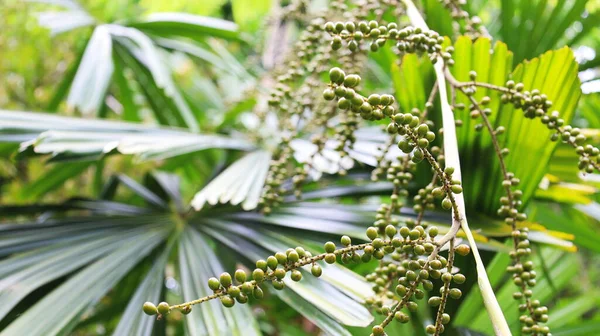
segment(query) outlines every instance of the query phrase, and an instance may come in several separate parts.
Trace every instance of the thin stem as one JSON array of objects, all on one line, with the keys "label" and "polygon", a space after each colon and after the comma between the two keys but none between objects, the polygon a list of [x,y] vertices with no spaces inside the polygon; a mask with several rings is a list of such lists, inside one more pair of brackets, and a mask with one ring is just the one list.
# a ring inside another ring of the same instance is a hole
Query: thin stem
[{"label": "thin stem", "polygon": [[[382,322],[380,325],[384,329],[392,320],[397,312],[401,310],[408,302],[410,298],[413,294],[417,287],[420,281],[416,280],[411,283],[411,285],[406,293],[403,297],[401,301],[394,307]],[[426,268],[427,264],[423,266]]]},{"label": "thin stem", "polygon": [[[324,253],[308,258],[304,258],[292,264],[287,265],[283,268],[287,272],[316,262],[324,259],[328,253]],[[171,309],[181,309],[185,307],[194,305],[227,295],[227,291],[221,290],[211,295],[188,302],[176,305],[170,306]],[[355,245],[335,250],[332,254],[339,255],[360,250],[364,250],[367,246],[372,246],[371,242],[362,244]],[[258,285],[263,282],[269,280],[275,280],[274,272],[270,272],[262,281],[251,280],[252,285]],[[391,240],[389,241],[384,241],[384,246],[391,244]],[[236,286],[242,291],[242,285]]]},{"label": "thin stem", "polygon": [[[436,317],[435,327],[435,331],[434,336],[438,336],[442,331],[442,316],[445,310],[446,305],[450,287],[450,281],[444,283],[444,289],[442,294],[441,301]],[[448,262],[447,267],[447,272],[451,273],[453,265],[455,253],[454,252],[454,246],[455,240],[453,237],[450,241],[450,246]]]},{"label": "thin stem", "polygon": [[[487,116],[484,112],[475,98],[471,95],[466,94],[463,88],[460,88],[461,92],[466,95],[475,109],[479,112],[484,124],[492,139],[493,147],[500,164],[502,174],[505,181],[510,181],[511,179],[508,172],[496,134]],[[510,185],[506,184],[504,187],[506,195],[508,199],[508,203],[511,209],[515,209],[514,199],[514,195]],[[525,297],[527,308],[533,319],[534,316],[534,310],[529,297]],[[517,251],[520,240],[518,236],[513,236],[513,245],[514,251]],[[512,218],[511,225],[513,231],[517,230],[516,219]],[[524,281],[521,285],[521,292],[525,292],[527,288]],[[520,257],[517,253],[515,256],[515,263],[521,263]]]}]

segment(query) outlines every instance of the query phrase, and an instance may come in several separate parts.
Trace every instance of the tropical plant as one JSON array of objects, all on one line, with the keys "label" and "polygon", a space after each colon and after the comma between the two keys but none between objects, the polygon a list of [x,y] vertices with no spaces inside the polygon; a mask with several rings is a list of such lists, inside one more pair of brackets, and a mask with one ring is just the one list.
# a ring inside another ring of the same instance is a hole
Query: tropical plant
[{"label": "tropical plant", "polygon": [[[588,1],[577,1],[567,14],[543,1],[501,1],[499,8],[480,1],[422,1],[417,8],[410,0],[331,1],[324,7],[302,0],[271,6],[271,1],[236,1],[224,9],[247,33],[225,19],[179,13],[158,13],[142,16],[142,9],[112,10],[103,20],[73,1],[37,1],[63,7],[38,14],[39,23],[58,35],[88,29],[83,47],[77,46],[74,59],[58,85],[45,113],[0,110],[0,152],[3,156],[2,212],[8,219],[0,228],[0,329],[4,335],[92,334],[96,325],[115,335],[162,334],[237,335],[299,332],[284,323],[257,316],[245,303],[264,308],[269,315],[282,316],[281,301],[327,334],[482,334],[585,335],[599,326],[597,288],[573,289],[571,275],[581,273],[599,251],[595,179],[600,164],[594,108],[598,98],[582,96],[577,61],[571,48],[549,49],[590,40],[596,16]],[[469,13],[496,14],[496,22],[487,22]],[[564,32],[575,24],[583,26],[574,37]],[[591,70],[597,63],[594,58],[584,60],[583,67]],[[588,256],[573,253],[582,246]],[[505,41],[492,43],[491,35]]]}]

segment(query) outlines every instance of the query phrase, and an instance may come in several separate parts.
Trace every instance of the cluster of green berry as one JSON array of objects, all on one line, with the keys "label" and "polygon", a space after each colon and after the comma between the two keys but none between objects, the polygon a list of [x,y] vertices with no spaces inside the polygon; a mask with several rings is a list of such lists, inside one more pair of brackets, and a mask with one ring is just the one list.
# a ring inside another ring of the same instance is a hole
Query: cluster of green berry
[{"label": "cluster of green berry", "polygon": [[375,52],[385,45],[390,41],[394,42],[398,53],[401,55],[405,53],[428,53],[432,62],[437,62],[437,55],[442,55],[442,45],[444,38],[434,31],[424,31],[419,28],[407,27],[403,28],[399,28],[397,24],[393,22],[381,26],[375,19],[370,21],[361,21],[357,23],[350,21],[327,22],[323,28],[332,35],[332,39],[331,46],[333,50],[341,49],[345,44],[348,50],[354,52],[362,49],[360,44],[365,40],[370,41],[369,50]]},{"label": "cluster of green berry", "polygon": [[580,130],[569,125],[565,125],[564,119],[560,118],[560,113],[556,111],[549,112],[552,106],[552,102],[546,98],[548,97],[536,89],[530,91],[524,89],[523,83],[518,83],[508,80],[501,96],[502,103],[511,103],[517,108],[522,109],[525,117],[532,119],[539,118],[542,123],[546,125],[549,130],[553,131],[551,138],[552,142],[560,140],[571,145],[580,157],[578,166],[580,170],[590,173],[600,169],[600,150],[596,147],[589,144],[585,146],[586,137]]},{"label": "cluster of green berry", "polygon": [[[289,171],[289,165],[294,153],[289,143],[299,134],[295,121],[303,116],[306,109],[313,109],[316,100],[314,92],[319,84],[318,75],[323,71],[322,67],[329,61],[327,52],[320,42],[324,37],[321,28],[324,21],[322,17],[316,17],[309,20],[306,27],[292,48],[291,56],[275,72],[279,74],[268,99],[269,112],[277,116],[281,134],[274,150],[262,196],[259,202],[264,213],[267,214],[283,200],[282,196],[286,191],[282,186],[283,182],[295,171]],[[296,185],[300,185],[306,176],[302,174],[297,174]],[[316,123],[322,123],[323,115],[315,115]],[[265,113],[261,116],[265,122],[269,113]]]},{"label": "cluster of green berry", "polygon": [[533,291],[530,289],[536,285],[536,273],[533,262],[527,259],[531,254],[530,242],[528,239],[528,228],[514,229],[512,235],[515,245],[515,250],[510,252],[510,256],[513,262],[512,265],[507,267],[507,272],[512,273],[512,280],[519,290],[513,293],[513,298],[523,303],[519,304],[519,310],[522,314],[519,321],[523,324],[522,331],[525,334],[536,334],[548,335],[550,331],[549,327],[540,325],[540,323],[544,323],[548,321],[548,310],[546,306],[541,306],[539,300],[532,300]]},{"label": "cluster of green berry", "polygon": [[342,69],[335,67],[330,70],[329,75],[331,82],[330,87],[323,92],[323,98],[330,101],[338,98],[337,103],[338,108],[342,110],[350,110],[358,114],[363,118],[369,120],[380,120],[395,113],[395,109],[392,105],[395,100],[393,96],[385,94],[384,95],[372,94],[368,98],[363,96],[353,89],[360,84],[361,76],[353,74],[347,76]]},{"label": "cluster of green berry", "polygon": [[[512,276],[513,282],[520,289],[513,294],[514,299],[524,302],[519,305],[519,310],[523,313],[520,318],[522,325],[523,334],[546,335],[551,331],[547,326],[539,325],[548,321],[547,307],[541,307],[539,301],[531,299],[533,293],[530,288],[536,285],[536,274],[532,260],[527,260],[531,253],[530,243],[528,239],[528,228],[517,229],[517,223],[526,220],[526,214],[518,210],[522,205],[521,199],[523,194],[521,190],[515,189],[521,181],[508,171],[504,162],[504,157],[510,153],[506,147],[501,149],[496,135],[502,134],[504,129],[500,128],[493,129],[488,117],[491,113],[490,108],[481,108],[489,104],[490,98],[486,95],[478,101],[473,97],[477,89],[475,85],[459,86],[460,91],[468,97],[471,103],[470,109],[472,118],[482,118],[482,124],[476,125],[477,129],[481,129],[485,126],[492,138],[492,142],[499,160],[504,179],[502,183],[506,194],[500,198],[501,205],[498,211],[498,215],[504,218],[505,222],[512,226],[513,251],[509,252],[513,263],[506,269]],[[498,89],[504,93],[501,98],[503,103],[513,103],[515,107],[523,109],[525,117],[532,118],[541,117],[544,124],[552,123],[549,129],[557,129],[565,122],[557,118],[549,119],[545,112],[552,104],[545,95],[540,94],[536,89],[531,92],[524,91],[524,84],[516,84],[512,81],[508,81],[506,87]],[[476,83],[477,74],[471,70],[470,77],[472,83]],[[553,115],[558,116],[558,111]]]},{"label": "cluster of green berry", "polygon": [[[373,327],[372,331],[373,335],[384,335],[384,329],[392,319],[404,324],[410,321],[409,312],[414,312],[418,310],[418,302],[424,299],[427,293],[431,293],[434,289],[433,279],[441,279],[444,285],[439,289],[440,296],[430,295],[427,303],[433,307],[439,307],[436,323],[426,327],[426,332],[430,334],[438,334],[444,331],[444,325],[450,323],[450,315],[444,312],[445,303],[448,297],[458,299],[463,295],[459,288],[450,288],[450,283],[461,284],[466,281],[465,275],[458,273],[452,274],[454,252],[464,256],[470,252],[470,248],[466,245],[460,245],[450,251],[448,260],[437,253],[439,246],[435,240],[439,230],[435,227],[431,227],[426,232],[426,225],[417,225],[413,222],[405,225],[398,230],[392,225],[388,225],[385,229],[385,235],[379,237],[378,230],[373,227],[368,230],[373,246],[382,246],[379,253],[374,253],[373,256],[380,259],[380,264],[372,273],[367,275],[366,279],[372,283],[375,296],[368,298],[365,303],[373,308],[375,312],[387,317],[382,323]],[[391,260],[383,259],[383,255],[391,253]],[[428,253],[430,257],[424,258]]]},{"label": "cluster of green berry", "polygon": [[[301,198],[301,188],[308,176],[309,171],[313,169],[312,162],[323,150],[327,141],[333,138],[337,145],[335,149],[342,157],[346,156],[356,140],[354,133],[358,127],[358,118],[351,113],[338,113],[331,102],[315,95],[320,84],[320,74],[328,70],[328,66],[334,59],[346,68],[357,71],[361,70],[366,59],[364,52],[349,52],[345,50],[334,50],[321,42],[330,35],[323,29],[327,26],[324,19],[342,15],[351,21],[366,16],[371,12],[383,12],[387,7],[397,4],[395,0],[378,1],[372,0],[357,3],[356,6],[350,7],[343,1],[337,0],[331,2],[326,11],[310,19],[306,15],[302,16],[306,22],[305,27],[291,50],[285,63],[274,72],[279,74],[267,103],[277,117],[281,135],[275,150],[260,204],[264,213],[269,213],[281,200],[281,195],[285,191],[282,187],[283,181],[291,177],[293,181],[294,192],[297,197]],[[308,161],[301,167],[293,167],[290,143],[294,138],[312,134],[311,139],[317,148]],[[300,123],[304,126],[301,130],[297,127]],[[339,171],[342,175],[345,171],[340,167]],[[265,112],[263,119],[269,114]]]},{"label": "cluster of green berry", "polygon": [[[458,288],[449,288],[452,281],[458,284],[464,282],[465,278],[462,274],[452,274],[453,250],[447,259],[438,254],[439,248],[449,240],[454,241],[452,236],[439,245],[434,239],[438,233],[438,229],[433,227],[426,231],[427,224],[422,222],[420,216],[417,221],[410,220],[398,229],[399,221],[390,215],[398,206],[399,193],[407,197],[406,185],[412,178],[412,174],[404,169],[403,162],[393,162],[386,170],[386,178],[394,183],[394,191],[389,205],[383,203],[377,212],[375,225],[367,230],[367,235],[371,241],[371,245],[365,248],[360,260],[365,262],[374,258],[381,261],[375,272],[367,276],[367,280],[372,282],[375,296],[366,302],[386,317],[385,321],[373,328],[373,335],[382,335],[389,320],[395,318],[399,321],[406,323],[409,319],[408,315],[400,310],[406,307],[409,311],[417,307],[416,301],[425,298],[425,292],[433,290],[433,284],[429,278],[442,279],[445,285],[440,289],[440,296],[431,296],[429,304],[440,307],[435,324],[428,326],[425,330],[432,334],[440,334],[444,329],[444,324],[449,323],[450,317],[444,310],[447,297],[459,299],[462,294]],[[430,185],[420,190],[414,198],[415,202],[414,206],[416,213],[422,213],[427,208],[432,209],[435,197],[443,197],[442,207],[447,210],[453,208],[455,202],[452,195],[463,192],[459,181],[452,178],[454,168],[448,167],[442,171],[437,158],[444,160],[441,151],[438,147],[429,149],[436,136],[430,129],[430,123],[422,122],[420,110],[416,110],[414,115],[410,113],[397,113],[392,107],[394,97],[385,95],[372,95],[365,97],[353,90],[360,81],[359,75],[346,75],[340,68],[332,68],[330,72],[330,85],[322,94],[327,101],[337,99],[338,108],[352,110],[366,120],[389,118],[390,122],[386,130],[391,137],[401,136],[398,146],[405,154],[410,154],[410,164],[405,166],[409,169],[425,159],[432,165],[435,178]],[[462,245],[455,250],[463,252],[470,250],[468,246]],[[437,178],[441,179],[441,186],[434,187]],[[391,260],[383,259],[386,254],[391,254]],[[390,289],[395,282],[396,294]],[[424,289],[417,288],[420,284]],[[440,271],[446,267],[446,272]]]},{"label": "cluster of green berry", "polygon": [[[208,287],[212,290],[213,294],[184,304],[172,306],[165,302],[161,302],[158,307],[150,302],[144,303],[143,310],[146,314],[163,316],[169,313],[174,309],[178,309],[185,314],[189,314],[192,310],[191,306],[210,300],[219,298],[223,306],[227,308],[233,307],[235,303],[244,304],[248,302],[250,296],[256,299],[264,298],[264,292],[260,285],[269,280],[275,290],[281,290],[285,288],[285,284],[283,280],[288,272],[293,282],[302,280],[301,266],[312,265],[311,274],[316,277],[320,277],[323,269],[316,262],[323,259],[330,263],[335,262],[335,253],[331,262],[331,254],[325,254],[314,257],[310,252],[301,247],[289,249],[285,252],[279,252],[269,257],[265,260],[258,260],[252,274],[252,280],[250,280],[246,272],[241,269],[236,270],[233,277],[227,272],[222,273],[219,278],[213,277],[208,280]],[[326,244],[326,250],[331,250],[330,246]],[[333,245],[333,253],[336,245]]]}]

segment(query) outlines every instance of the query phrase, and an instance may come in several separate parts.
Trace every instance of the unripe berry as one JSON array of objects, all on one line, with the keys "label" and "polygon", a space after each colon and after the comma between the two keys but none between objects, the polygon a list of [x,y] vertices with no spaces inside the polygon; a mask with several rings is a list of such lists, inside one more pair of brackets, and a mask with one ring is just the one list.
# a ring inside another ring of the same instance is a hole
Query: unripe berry
[{"label": "unripe berry", "polygon": [[322,268],[318,265],[316,264],[312,266],[311,271],[312,275],[316,277],[320,277],[322,274]]},{"label": "unripe berry", "polygon": [[288,262],[287,258],[286,254],[285,254],[281,252],[277,252],[275,255],[275,257],[277,260],[279,264],[283,265]]},{"label": "unripe berry", "polygon": [[276,258],[273,256],[269,256],[266,261],[268,266],[271,270],[273,270],[277,268],[278,264],[277,258]]},{"label": "unripe berry", "polygon": [[220,283],[223,287],[227,287],[231,286],[232,282],[232,278],[230,274],[226,272],[225,272],[221,274],[220,279]]},{"label": "unripe berry", "polygon": [[192,307],[189,305],[185,306],[181,309],[181,312],[185,315],[187,315],[191,313],[192,311]]},{"label": "unripe berry", "polygon": [[157,308],[153,303],[149,302],[145,302],[143,305],[143,312],[148,315],[156,315],[158,312]]},{"label": "unripe berry", "polygon": [[449,296],[454,299],[458,299],[462,296],[462,292],[457,288],[451,288],[449,292]]},{"label": "unripe berry", "polygon": [[439,232],[439,229],[436,227],[431,227],[429,230],[429,236],[433,238],[437,236]]},{"label": "unripe berry", "polygon": [[253,290],[253,294],[254,298],[258,299],[262,299],[264,297],[264,293],[262,289],[260,287],[256,286]]},{"label": "unripe berry", "polygon": [[453,281],[458,284],[462,284],[466,281],[466,277],[462,274],[458,273],[453,276]]},{"label": "unripe berry", "polygon": [[244,270],[239,269],[235,272],[234,276],[237,282],[240,283],[240,284],[245,282],[247,277],[247,276]]},{"label": "unripe berry", "polygon": [[265,272],[261,269],[255,269],[252,274],[253,279],[258,282],[264,280],[265,274]]},{"label": "unripe berry", "polygon": [[291,279],[296,282],[300,281],[302,278],[302,273],[298,270],[293,270],[291,274]]},{"label": "unripe berry", "polygon": [[374,227],[369,227],[366,232],[367,236],[370,240],[373,240],[378,237],[378,232],[376,228]]},{"label": "unripe berry", "polygon": [[401,323],[405,323],[409,322],[409,316],[406,314],[402,312],[396,312],[394,316],[396,320],[400,322]]},{"label": "unripe berry", "polygon": [[282,268],[278,268],[272,273],[274,274],[276,278],[280,280],[284,278],[286,274],[286,271]]},{"label": "unripe berry", "polygon": [[227,308],[231,308],[232,307],[235,305],[235,301],[232,297],[228,296],[222,296],[220,299],[223,306]]},{"label": "unripe berry", "polygon": [[461,186],[459,185],[452,185],[451,188],[452,192],[456,194],[458,194],[462,193],[463,190]]},{"label": "unripe berry", "polygon": [[208,283],[209,288],[214,291],[218,290],[220,287],[220,283],[218,279],[214,277],[210,277],[212,278],[209,278]]},{"label": "unripe berry", "polygon": [[387,236],[391,238],[397,233],[397,228],[392,225],[387,225],[385,229],[385,232]]},{"label": "unripe berry", "polygon": [[469,254],[470,252],[470,248],[468,245],[462,244],[455,248],[455,252],[462,256],[465,256]]},{"label": "unripe berry", "polygon": [[339,84],[343,83],[343,82],[345,78],[345,74],[343,70],[337,67],[335,67],[330,70],[329,75],[331,82]]},{"label": "unripe berry", "polygon": [[165,315],[169,313],[170,312],[170,308],[169,304],[165,302],[161,302],[158,306],[157,309],[158,313],[162,314],[160,315]]},{"label": "unripe berry", "polygon": [[335,254],[331,253],[328,253],[324,258],[325,262],[329,264],[332,264],[336,262],[336,258]]},{"label": "unripe berry", "polygon": [[248,302],[248,296],[246,294],[240,293],[236,298],[236,299],[240,304],[244,304]]},{"label": "unripe berry", "polygon": [[372,332],[374,336],[380,336],[384,335],[384,328],[379,325],[377,325],[372,328]]},{"label": "unripe berry", "polygon": [[266,272],[267,269],[267,263],[266,261],[261,259],[256,262],[256,268],[259,268]]},{"label": "unripe berry", "polygon": [[334,99],[335,97],[335,92],[331,89],[327,88],[329,89],[325,89],[323,93],[323,98],[328,101],[330,101]]},{"label": "unripe berry", "polygon": [[332,242],[327,242],[324,246],[326,253],[333,253],[335,251],[336,247],[334,243]]},{"label": "unripe berry", "polygon": [[452,203],[450,199],[446,197],[446,198],[443,199],[442,204],[442,208],[446,210],[448,210],[452,208]]},{"label": "unripe berry", "polygon": [[298,253],[294,250],[289,253],[287,257],[290,262],[294,263],[298,261],[300,257],[299,257]]},{"label": "unripe berry", "polygon": [[254,287],[251,282],[244,282],[242,286],[242,292],[246,294],[251,294],[254,288]]},{"label": "unripe berry", "polygon": [[451,273],[447,272],[446,272],[444,273],[443,273],[441,278],[444,283],[450,283],[452,281],[453,277]]},{"label": "unripe berry", "polygon": [[345,76],[343,83],[345,87],[352,88],[358,86],[361,80],[360,76],[353,74]]},{"label": "unripe berry", "polygon": [[441,298],[437,296],[433,296],[429,298],[428,303],[430,306],[435,307],[439,306],[441,303]]},{"label": "unripe berry", "polygon": [[236,286],[230,286],[228,289],[228,293],[230,296],[235,298],[239,296],[241,292],[241,290]]}]

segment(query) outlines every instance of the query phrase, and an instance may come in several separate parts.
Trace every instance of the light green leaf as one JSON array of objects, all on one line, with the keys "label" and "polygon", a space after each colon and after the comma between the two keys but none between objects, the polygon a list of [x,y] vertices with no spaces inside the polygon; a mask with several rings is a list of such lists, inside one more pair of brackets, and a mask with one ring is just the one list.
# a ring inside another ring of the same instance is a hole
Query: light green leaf
[{"label": "light green leaf", "polygon": [[269,0],[232,0],[232,9],[234,21],[244,30],[254,32],[264,20],[264,18],[271,8],[273,1]]},{"label": "light green leaf", "polygon": [[596,292],[589,292],[582,296],[574,299],[564,306],[550,310],[549,317],[548,327],[554,330],[566,325],[572,324],[577,321],[586,313],[600,306],[600,293]]},{"label": "light green leaf", "polygon": [[50,168],[43,174],[33,181],[25,185],[19,190],[19,198],[30,200],[37,199],[47,193],[63,186],[65,182],[70,179],[78,177],[81,174],[91,165],[91,161],[86,162],[66,163],[58,163],[52,164]]},{"label": "light green leaf", "polygon": [[585,336],[594,335],[600,328],[600,321],[590,321],[571,326],[560,327],[552,331],[552,334],[558,336]]},{"label": "light green leaf", "polygon": [[[533,289],[533,296],[544,304],[550,300],[554,295],[568,284],[571,279],[571,274],[576,274],[579,267],[575,255],[565,253],[555,249],[547,248],[541,248],[539,258],[544,258],[544,263],[549,266],[549,274],[538,271],[537,284]],[[517,288],[510,279],[505,277],[505,270],[511,261],[507,254],[497,254],[493,261],[489,264],[487,271],[498,300],[514,335],[520,328],[518,302],[512,298],[512,294]],[[493,330],[487,314],[483,309],[478,288],[473,287],[461,305],[454,320],[455,325],[467,327],[474,330],[488,333]],[[551,283],[547,278],[551,277]]]},{"label": "light green leaf", "polygon": [[143,20],[129,23],[130,27],[138,28],[146,32],[161,36],[183,36],[195,39],[212,36],[230,39],[235,39],[238,37],[237,30],[237,25],[232,22],[216,18],[199,16],[185,13],[172,13],[165,12],[151,14]]},{"label": "light green leaf", "polygon": [[428,97],[425,92],[429,92],[428,87],[431,83],[429,79],[433,73],[433,68],[429,59],[423,59],[414,54],[406,54],[402,59],[400,67],[394,62],[391,67],[391,72],[396,92],[396,97],[400,106],[401,110],[405,113],[410,111],[414,108],[418,108],[419,110],[423,110]]}]

